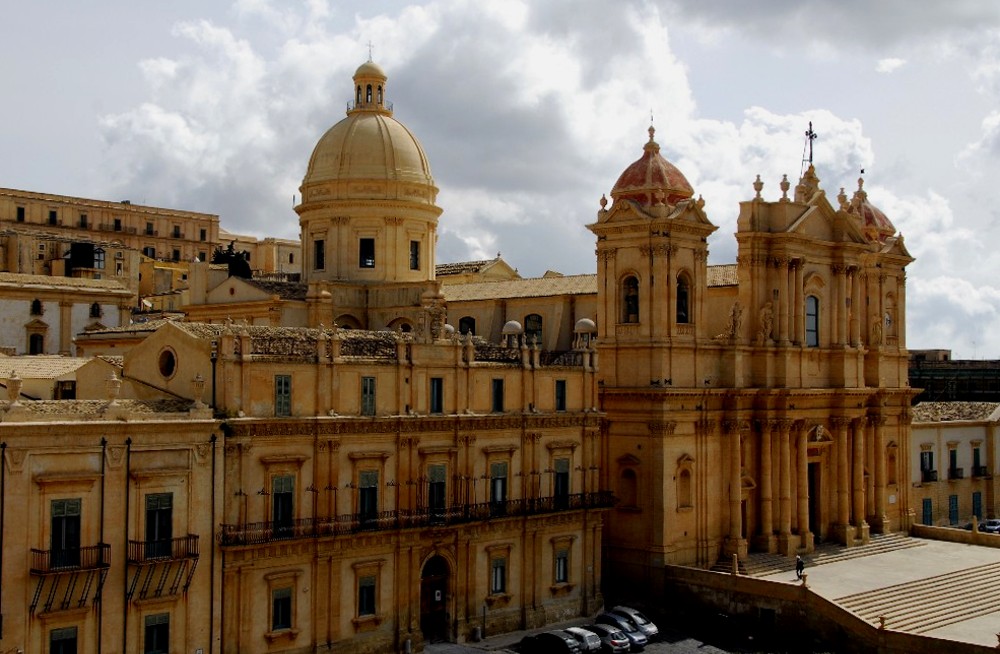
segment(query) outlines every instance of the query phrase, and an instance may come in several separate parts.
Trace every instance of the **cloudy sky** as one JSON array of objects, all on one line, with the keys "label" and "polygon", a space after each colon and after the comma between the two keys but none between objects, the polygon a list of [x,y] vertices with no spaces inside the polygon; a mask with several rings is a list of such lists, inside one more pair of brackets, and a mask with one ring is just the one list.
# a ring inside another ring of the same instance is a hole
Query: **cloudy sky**
[{"label": "cloudy sky", "polygon": [[651,113],[664,154],[687,175],[719,230],[711,240],[711,263],[734,262],[736,203],[751,196],[754,176],[762,175],[765,198],[776,199],[781,175],[799,176],[807,122],[814,124],[816,169],[830,198],[844,185],[850,194],[863,167],[870,200],[889,215],[917,259],[908,270],[908,346],[951,348],[957,358],[1000,358],[1000,190],[1000,3],[973,0],[765,0],[429,0],[421,3],[392,0],[126,0],[21,2],[0,0],[6,28],[0,43],[0,186],[217,213],[228,231],[296,238],[299,224],[291,206],[314,144],[327,128],[342,118],[351,94],[351,74],[369,53],[389,74],[388,100],[426,149],[440,193],[439,262],[502,256],[527,276],[554,270],[569,274],[595,271],[593,235],[585,229],[622,170],[640,155]]}]

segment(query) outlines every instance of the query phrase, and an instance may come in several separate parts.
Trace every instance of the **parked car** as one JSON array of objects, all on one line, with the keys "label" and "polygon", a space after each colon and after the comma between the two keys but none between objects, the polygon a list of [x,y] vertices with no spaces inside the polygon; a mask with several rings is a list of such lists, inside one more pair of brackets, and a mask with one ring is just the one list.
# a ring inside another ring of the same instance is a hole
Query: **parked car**
[{"label": "parked car", "polygon": [[578,641],[570,634],[562,630],[552,630],[536,634],[525,636],[521,641],[518,648],[521,654],[582,654]]},{"label": "parked car", "polygon": [[979,526],[979,531],[986,533],[991,533],[995,534],[1000,533],[1000,519],[984,519]]},{"label": "parked car", "polygon": [[575,638],[579,643],[582,652],[596,652],[600,651],[602,643],[600,637],[593,632],[585,628],[577,627],[567,627],[564,630]]},{"label": "parked car", "polygon": [[648,638],[645,635],[631,619],[619,614],[607,612],[599,613],[595,620],[598,623],[609,624],[617,628],[626,635],[630,642],[630,651],[634,652],[643,650],[648,642]]},{"label": "parked car", "polygon": [[629,651],[631,646],[631,642],[626,635],[619,629],[613,625],[597,623],[583,626],[585,629],[598,635],[602,644],[602,651],[612,654],[622,654]]},{"label": "parked car", "polygon": [[659,636],[658,627],[641,612],[633,608],[619,605],[614,607],[610,612],[630,618],[647,637],[649,641],[657,640]]}]

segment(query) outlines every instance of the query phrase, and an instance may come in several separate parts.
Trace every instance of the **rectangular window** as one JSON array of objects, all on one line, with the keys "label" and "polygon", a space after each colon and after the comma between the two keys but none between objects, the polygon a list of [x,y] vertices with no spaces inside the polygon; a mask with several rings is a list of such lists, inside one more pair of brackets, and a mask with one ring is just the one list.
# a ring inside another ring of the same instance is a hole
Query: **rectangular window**
[{"label": "rectangular window", "polygon": [[156,493],[145,495],[146,524],[145,555],[147,559],[154,558],[165,558],[171,556],[172,550],[172,493]]},{"label": "rectangular window", "polygon": [[18,206],[16,210],[16,222],[25,222],[25,207]]},{"label": "rectangular window", "polygon": [[362,385],[361,410],[361,414],[365,416],[374,416],[376,413],[376,396],[375,377],[366,377],[361,378]]},{"label": "rectangular window", "polygon": [[150,235],[151,236],[155,235],[153,223],[151,222],[146,222],[145,233],[146,235]]},{"label": "rectangular window", "polygon": [[275,375],[274,380],[274,388],[275,398],[274,403],[276,416],[291,416],[291,375]]},{"label": "rectangular window", "polygon": [[491,401],[492,399],[491,411],[495,413],[502,413],[504,410],[504,379],[492,379],[492,390]]},{"label": "rectangular window", "polygon": [[922,523],[925,525],[933,525],[933,519],[932,498],[923,498],[922,503]]},{"label": "rectangular window", "polygon": [[446,466],[443,464],[433,464],[428,466],[428,508],[432,517],[444,517],[446,506]]},{"label": "rectangular window", "polygon": [[150,258],[156,258],[156,252],[155,247],[151,246],[147,246],[143,248],[142,253],[146,256]]},{"label": "rectangular window", "polygon": [[207,260],[207,252],[205,251],[199,251],[198,256],[199,263],[200,262],[206,262]]},{"label": "rectangular window", "polygon": [[949,503],[949,524],[954,525],[958,524],[958,515],[959,511],[958,502],[958,495],[949,495],[948,505]]},{"label": "rectangular window", "polygon": [[501,516],[506,514],[508,465],[507,462],[495,462],[490,465],[490,514],[493,516]]},{"label": "rectangular window", "polygon": [[88,218],[87,214],[80,214],[80,218],[79,223],[80,228],[87,228],[88,226]]},{"label": "rectangular window", "polygon": [[77,654],[77,626],[54,629],[49,632],[49,654]]},{"label": "rectangular window", "polygon": [[505,593],[506,587],[506,559],[502,558],[496,558],[491,560],[491,575],[490,590],[491,594],[501,594]]},{"label": "rectangular window", "polygon": [[289,253],[288,258],[288,263],[290,264],[294,264],[294,253]]},{"label": "rectangular window", "polygon": [[379,474],[377,470],[364,470],[359,472],[359,518],[362,523],[374,521],[377,517],[378,513],[378,484]]},{"label": "rectangular window", "polygon": [[817,297],[813,296],[807,296],[806,301],[805,331],[806,347],[819,347],[819,301]]},{"label": "rectangular window", "polygon": [[50,505],[51,517],[51,564],[52,568],[67,567],[76,567],[80,565],[80,534],[82,499],[68,499],[52,500]]},{"label": "rectangular window", "polygon": [[359,268],[375,268],[375,238],[361,238],[359,241]]},{"label": "rectangular window", "polygon": [[205,229],[200,229],[199,236],[199,240],[203,242],[207,240],[207,230]]},{"label": "rectangular window", "polygon": [[444,412],[443,405],[443,378],[437,377],[430,378],[430,413],[439,414]]},{"label": "rectangular window", "polygon": [[114,218],[113,224],[114,230],[115,231],[122,231],[122,220],[119,218]]},{"label": "rectangular window", "polygon": [[555,380],[555,411],[562,412],[566,411],[566,380]]},{"label": "rectangular window", "polygon": [[276,537],[291,537],[293,533],[294,515],[294,475],[277,475],[272,478],[271,494],[272,498],[272,514],[273,532]]},{"label": "rectangular window", "polygon": [[983,519],[982,502],[982,494],[979,490],[972,493],[972,514],[977,517],[977,521],[981,521]]},{"label": "rectangular window", "polygon": [[957,449],[951,448],[949,451],[949,468],[953,470],[958,467],[957,464]]},{"label": "rectangular window", "polygon": [[563,549],[556,552],[554,566],[554,579],[555,583],[568,583],[568,551]]},{"label": "rectangular window", "polygon": [[149,615],[144,618],[144,646],[143,650],[144,654],[169,654],[169,613],[163,613],[161,614]]},{"label": "rectangular window", "polygon": [[364,576],[359,579],[358,584],[358,617],[376,615],[376,576]]},{"label": "rectangular window", "polygon": [[410,241],[410,270],[416,271],[420,269],[420,241]]},{"label": "rectangular window", "polygon": [[105,268],[106,262],[106,251],[102,248],[94,248],[94,268],[102,270]]},{"label": "rectangular window", "polygon": [[172,236],[175,238],[181,238],[181,229],[179,225],[174,225],[173,228]]},{"label": "rectangular window", "polygon": [[973,467],[978,470],[981,466],[981,452],[980,447],[977,446],[973,448],[972,452],[973,456]]},{"label": "rectangular window", "polygon": [[325,239],[317,239],[313,241],[313,270],[325,270]]},{"label": "rectangular window", "polygon": [[48,214],[48,224],[54,226],[58,224],[58,215],[56,210],[50,210]]},{"label": "rectangular window", "polygon": [[292,628],[292,587],[286,587],[272,590],[272,610],[271,631],[287,630]]},{"label": "rectangular window", "polygon": [[556,508],[564,509],[568,507],[569,503],[570,481],[570,460],[566,458],[555,459],[554,466],[554,482],[553,495]]},{"label": "rectangular window", "polygon": [[180,252],[181,251],[177,249],[173,249],[172,252],[172,261],[176,262],[180,261],[181,256]]}]

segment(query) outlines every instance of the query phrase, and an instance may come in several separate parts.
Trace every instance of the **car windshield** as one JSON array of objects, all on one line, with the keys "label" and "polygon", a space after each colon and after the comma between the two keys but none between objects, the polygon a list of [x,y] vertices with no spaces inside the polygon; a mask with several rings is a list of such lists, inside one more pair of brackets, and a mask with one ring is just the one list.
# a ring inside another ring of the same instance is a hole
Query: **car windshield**
[{"label": "car windshield", "polygon": [[611,633],[611,638],[618,640],[626,640],[627,638],[625,634],[622,631],[616,630]]}]

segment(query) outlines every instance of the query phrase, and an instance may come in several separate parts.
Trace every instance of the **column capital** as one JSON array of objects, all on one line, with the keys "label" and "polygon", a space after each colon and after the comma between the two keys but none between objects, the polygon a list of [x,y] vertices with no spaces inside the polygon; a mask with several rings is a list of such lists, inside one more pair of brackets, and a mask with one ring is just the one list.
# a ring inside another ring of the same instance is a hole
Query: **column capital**
[{"label": "column capital", "polygon": [[846,430],[850,425],[854,419],[848,416],[830,416],[830,423],[838,430]]},{"label": "column capital", "polygon": [[722,422],[724,431],[728,434],[749,430],[750,424],[748,419],[726,419]]},{"label": "column capital", "polygon": [[886,416],[879,414],[871,414],[867,416],[868,424],[874,427],[882,427],[886,424],[887,420]]},{"label": "column capital", "polygon": [[647,423],[650,436],[656,436],[673,435],[677,424],[677,421],[651,421]]}]

